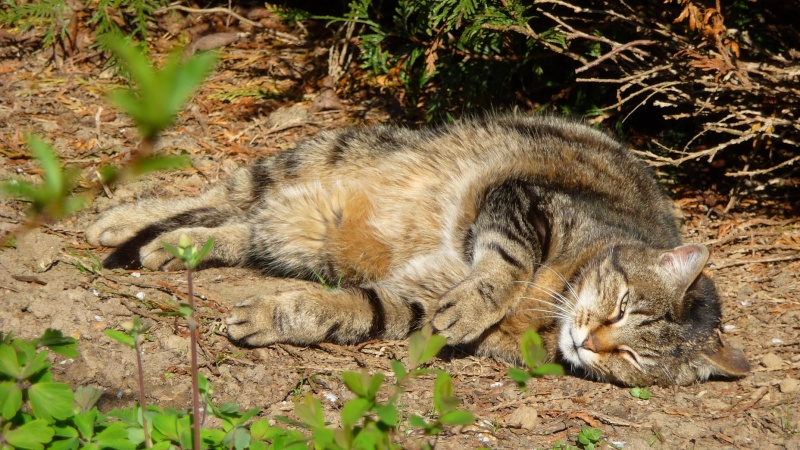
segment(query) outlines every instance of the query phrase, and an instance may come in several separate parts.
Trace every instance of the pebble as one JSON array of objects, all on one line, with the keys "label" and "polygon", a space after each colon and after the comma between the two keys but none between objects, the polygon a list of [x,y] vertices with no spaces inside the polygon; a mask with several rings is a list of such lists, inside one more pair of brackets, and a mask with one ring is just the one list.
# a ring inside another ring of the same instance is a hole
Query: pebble
[{"label": "pebble", "polygon": [[792,393],[797,392],[800,384],[797,379],[788,377],[779,382],[779,390],[783,393]]},{"label": "pebble", "polygon": [[779,369],[783,365],[783,361],[780,357],[773,353],[769,353],[765,355],[761,358],[761,363],[766,369],[772,370]]},{"label": "pebble", "polygon": [[507,416],[505,420],[509,427],[527,429],[532,429],[536,427],[539,422],[537,409],[528,406],[521,406],[508,416]]}]

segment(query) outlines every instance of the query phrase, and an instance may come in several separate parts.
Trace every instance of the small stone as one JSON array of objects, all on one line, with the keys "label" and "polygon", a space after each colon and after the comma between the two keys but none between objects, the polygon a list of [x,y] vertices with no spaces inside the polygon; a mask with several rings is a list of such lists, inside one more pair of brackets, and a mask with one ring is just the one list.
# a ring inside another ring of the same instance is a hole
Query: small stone
[{"label": "small stone", "polygon": [[535,428],[539,423],[538,414],[536,409],[529,406],[521,406],[508,416],[506,418],[506,422],[508,426],[516,428],[529,429]]},{"label": "small stone", "polygon": [[783,361],[780,357],[773,353],[768,353],[762,357],[761,362],[762,365],[769,370],[774,370],[778,369],[783,365]]},{"label": "small stone", "polygon": [[797,379],[788,377],[779,382],[779,390],[783,393],[793,393],[797,391],[800,384]]}]

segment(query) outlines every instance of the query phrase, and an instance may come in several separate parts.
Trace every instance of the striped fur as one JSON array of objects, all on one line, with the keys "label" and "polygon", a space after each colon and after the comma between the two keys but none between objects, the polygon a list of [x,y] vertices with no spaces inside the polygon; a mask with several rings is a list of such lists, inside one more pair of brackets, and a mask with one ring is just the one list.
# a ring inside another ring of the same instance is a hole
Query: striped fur
[{"label": "striped fur", "polygon": [[[209,257],[219,264],[252,266],[270,275],[296,279],[293,290],[241,300],[227,323],[232,341],[250,347],[282,342],[304,345],[324,341],[353,343],[372,338],[397,339],[428,323],[451,344],[472,348],[476,353],[519,363],[518,340],[528,327],[540,331],[550,354],[600,379],[629,385],[686,384],[715,374],[740,376],[748,367],[740,351],[724,346],[717,334],[721,309],[712,282],[701,272],[709,253],[701,246],[682,246],[669,200],[641,163],[619,143],[597,130],[556,117],[486,117],[440,128],[417,131],[386,126],[320,133],[317,138],[235,173],[227,183],[193,199],[150,200],[109,210],[86,231],[88,242],[132,251],[146,269],[178,269],[179,263],[160,247],[163,240],[174,244],[184,231],[199,241],[213,235],[217,242]],[[313,279],[342,280],[341,289],[327,290]]]}]

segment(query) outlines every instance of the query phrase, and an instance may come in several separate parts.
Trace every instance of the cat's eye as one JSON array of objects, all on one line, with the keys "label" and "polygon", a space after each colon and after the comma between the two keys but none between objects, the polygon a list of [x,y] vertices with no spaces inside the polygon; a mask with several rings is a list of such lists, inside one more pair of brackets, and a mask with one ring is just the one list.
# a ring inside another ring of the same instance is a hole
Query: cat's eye
[{"label": "cat's eye", "polygon": [[620,321],[625,317],[625,313],[628,306],[629,295],[629,291],[625,293],[620,301],[617,314],[614,318],[610,320],[610,323],[616,323]]}]

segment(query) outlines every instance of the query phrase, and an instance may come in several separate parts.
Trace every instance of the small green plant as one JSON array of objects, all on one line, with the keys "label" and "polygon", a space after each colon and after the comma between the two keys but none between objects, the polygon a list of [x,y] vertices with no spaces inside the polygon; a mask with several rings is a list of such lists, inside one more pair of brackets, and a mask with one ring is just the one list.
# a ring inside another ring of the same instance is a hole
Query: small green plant
[{"label": "small green plant", "polygon": [[[140,347],[141,341],[144,335],[150,328],[150,324],[142,324],[138,316],[134,316],[132,323],[123,326],[126,332],[115,330],[106,330],[105,334],[109,337],[135,350],[137,360],[139,391],[139,395],[140,401],[139,406],[143,412],[146,410],[146,403],[144,379],[143,366],[141,358],[141,351]],[[149,431],[146,416],[142,414],[143,439],[145,443],[150,443]]]},{"label": "small green plant", "polygon": [[341,288],[342,277],[341,274],[336,284],[332,284],[325,279],[322,275],[315,271],[312,271],[313,274],[317,279],[323,286],[327,291],[333,291],[337,290]]},{"label": "small green plant", "polygon": [[649,389],[650,388],[644,387],[642,388],[636,387],[630,389],[630,394],[634,397],[638,398],[642,400],[649,400],[651,396]]},{"label": "small green plant", "polygon": [[577,443],[580,448],[586,450],[593,450],[601,444],[602,431],[596,428],[587,427],[583,427],[577,437]]},{"label": "small green plant", "polygon": [[50,364],[46,359],[47,354],[38,348],[45,346],[58,353],[71,358],[77,357],[76,340],[66,337],[59,331],[48,329],[40,338],[32,340],[15,339],[11,334],[0,333],[0,397],[2,405],[0,409],[0,449],[15,448],[41,449],[45,443],[49,443],[55,435],[64,433],[63,427],[55,422],[69,419],[74,413],[73,407],[74,395],[68,384],[53,381]]},{"label": "small green plant", "polygon": [[31,225],[35,225],[67,216],[81,209],[87,202],[87,196],[73,194],[76,185],[77,171],[69,169],[62,169],[59,158],[50,145],[41,138],[31,134],[26,137],[27,144],[42,167],[43,175],[43,183],[37,184],[15,179],[7,180],[0,183],[0,190],[3,194],[30,203],[29,214]]},{"label": "small green plant", "polygon": [[[452,379],[446,372],[419,367],[437,354],[445,344],[443,336],[435,335],[427,328],[412,334],[409,343],[410,369],[395,359],[392,363],[395,380],[386,401],[379,401],[378,394],[384,384],[385,378],[383,374],[369,374],[365,372],[343,372],[342,381],[356,397],[345,404],[341,411],[341,429],[330,429],[325,422],[321,402],[308,394],[295,406],[295,413],[300,420],[296,421],[285,417],[277,417],[282,421],[308,430],[315,447],[321,449],[387,448],[402,448],[395,443],[403,422],[397,406],[405,386],[411,378],[432,374],[436,375],[433,393],[433,412],[436,417],[428,419],[412,414],[407,420],[407,425],[427,436],[433,436],[442,432],[446,426],[471,424],[475,419],[472,413],[458,408],[461,400],[454,396]],[[430,443],[423,443],[421,448],[431,448]]]},{"label": "small green plant", "polygon": [[526,366],[526,370],[518,368],[510,368],[507,375],[516,382],[519,388],[524,391],[527,389],[527,382],[532,378],[540,378],[546,375],[564,375],[564,370],[560,364],[547,362],[547,353],[540,336],[533,330],[531,329],[526,331],[520,343],[520,347],[523,360]]},{"label": "small green plant", "polygon": [[[41,31],[44,48],[59,44],[66,50],[69,50],[67,42],[76,37],[68,35],[70,29],[79,24],[72,22],[82,16],[72,13],[77,7],[92,14],[84,24],[91,26],[96,35],[127,32],[144,42],[148,37],[148,25],[157,9],[166,6],[169,2],[165,0],[86,0],[67,4],[67,0],[49,0],[29,1],[5,0],[0,8],[0,24],[10,27],[18,27],[21,33],[34,29]],[[98,43],[102,50],[108,50],[101,39]]]},{"label": "small green plant", "polygon": [[109,93],[109,99],[112,104],[127,113],[135,122],[143,139],[143,146],[139,149],[148,155],[159,134],[173,123],[179,111],[189,97],[207,77],[216,63],[216,54],[208,52],[201,52],[184,61],[179,51],[174,50],[162,68],[156,69],[146,55],[126,43],[124,38],[120,35],[112,33],[101,38],[104,43],[117,57],[124,72],[130,75],[130,80],[137,88],[119,89]]},{"label": "small green plant", "polygon": [[33,28],[42,28],[44,47],[49,47],[58,42],[63,42],[67,34],[68,26],[72,18],[71,11],[65,0],[43,0],[31,2],[27,1],[5,0],[0,11],[0,24],[11,27],[17,27],[23,33]]}]

